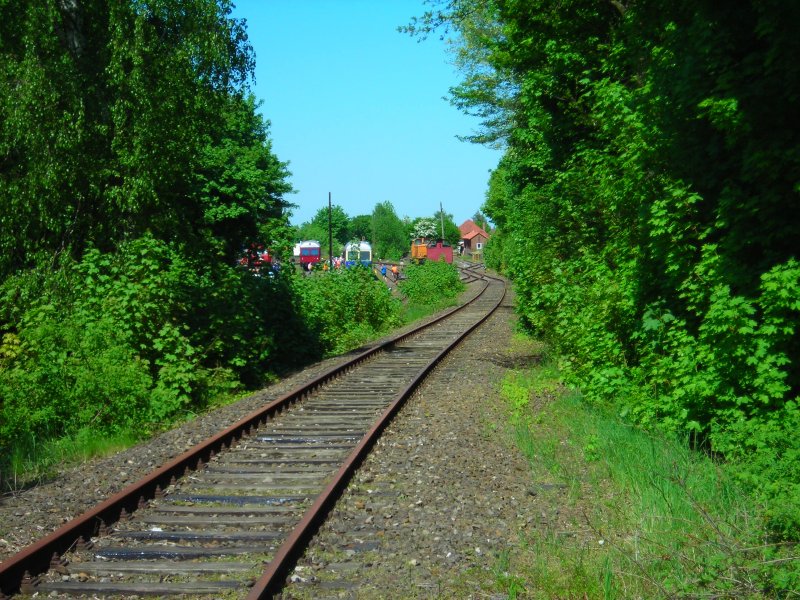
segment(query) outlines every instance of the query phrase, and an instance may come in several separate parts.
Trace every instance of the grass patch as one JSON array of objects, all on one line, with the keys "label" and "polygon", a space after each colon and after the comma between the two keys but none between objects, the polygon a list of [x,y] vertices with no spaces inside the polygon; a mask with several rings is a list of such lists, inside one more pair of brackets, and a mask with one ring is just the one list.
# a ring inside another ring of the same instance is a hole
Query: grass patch
[{"label": "grass patch", "polygon": [[800,554],[796,546],[768,543],[762,507],[742,492],[724,466],[689,448],[687,441],[664,437],[633,428],[610,412],[587,405],[577,393],[561,388],[556,370],[546,362],[542,366],[509,371],[501,385],[508,412],[508,422],[520,451],[528,458],[534,482],[547,482],[541,489],[559,488],[558,499],[542,492],[541,502],[558,505],[559,519],[543,528],[524,532],[517,547],[499,558],[495,586],[510,597],[543,598],[563,597],[624,598],[712,597],[717,598],[800,598]]},{"label": "grass patch", "polygon": [[3,491],[19,490],[42,482],[53,476],[66,466],[78,464],[94,457],[110,455],[136,444],[141,438],[141,432],[126,431],[115,435],[99,434],[88,429],[83,429],[73,436],[37,443],[36,439],[21,440],[13,446],[3,462],[3,471],[0,475]]}]

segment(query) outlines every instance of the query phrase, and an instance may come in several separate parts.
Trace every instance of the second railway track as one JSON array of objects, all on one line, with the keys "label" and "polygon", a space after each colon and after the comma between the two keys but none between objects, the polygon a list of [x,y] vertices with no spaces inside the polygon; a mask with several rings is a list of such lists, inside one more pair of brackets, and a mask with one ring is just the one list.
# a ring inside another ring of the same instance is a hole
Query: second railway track
[{"label": "second railway track", "polygon": [[[488,277],[485,290],[469,304],[430,325],[399,337],[372,351],[275,402],[185,454],[48,537],[0,565],[0,594],[14,592],[115,597],[134,595],[179,595],[266,598],[278,591],[291,564],[385,424],[417,384],[454,343],[479,324],[498,306],[506,290],[502,282]],[[68,563],[61,555],[71,548]],[[477,277],[473,267],[466,277]],[[38,578],[35,574],[45,570],[49,573]]]}]

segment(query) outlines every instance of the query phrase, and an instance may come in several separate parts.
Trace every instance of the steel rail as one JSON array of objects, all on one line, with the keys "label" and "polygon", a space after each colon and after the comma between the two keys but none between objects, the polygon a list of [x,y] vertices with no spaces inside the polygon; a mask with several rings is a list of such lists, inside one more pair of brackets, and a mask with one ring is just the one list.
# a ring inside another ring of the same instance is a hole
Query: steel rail
[{"label": "steel rail", "polygon": [[209,461],[213,455],[234,444],[254,428],[266,423],[267,419],[280,413],[295,403],[306,398],[317,389],[361,363],[475,303],[489,286],[488,280],[483,289],[468,302],[445,312],[428,322],[377,344],[354,357],[327,370],[312,380],[251,413],[219,433],[196,445],[154,471],[29,546],[0,564],[0,597],[20,591],[32,591],[30,578],[48,571],[54,558],[67,552],[76,545],[93,537],[108,524],[114,523],[155,497],[179,477]]},{"label": "steel rail", "polygon": [[283,586],[283,581],[296,560],[345,488],[358,467],[389,423],[405,402],[446,355],[475,329],[488,319],[500,305],[505,297],[505,288],[502,295],[487,313],[441,350],[413,379],[405,388],[400,391],[378,420],[357,445],[328,485],[318,497],[292,532],[278,549],[259,580],[255,584],[245,600],[265,600],[278,593]]}]

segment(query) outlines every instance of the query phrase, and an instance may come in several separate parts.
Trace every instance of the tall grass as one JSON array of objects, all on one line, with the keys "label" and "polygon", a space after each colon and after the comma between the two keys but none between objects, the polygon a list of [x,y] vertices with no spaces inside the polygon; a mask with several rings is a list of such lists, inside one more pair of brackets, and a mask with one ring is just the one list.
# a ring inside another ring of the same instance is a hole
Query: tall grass
[{"label": "tall grass", "polygon": [[83,429],[72,436],[61,438],[49,438],[40,443],[34,436],[18,440],[8,450],[8,454],[0,459],[0,492],[14,491],[39,483],[53,476],[58,469],[63,469],[65,465],[77,464],[94,457],[110,455],[120,450],[131,446],[141,439],[141,432],[127,431],[113,435],[99,434],[88,429]]},{"label": "tall grass", "polygon": [[404,324],[409,324],[437,313],[443,310],[450,308],[459,304],[458,300],[448,299],[431,304],[422,304],[407,302],[403,307],[401,311],[401,319]]},{"label": "tall grass", "polygon": [[563,512],[572,522],[525,535],[514,575],[525,581],[527,597],[653,598],[658,597],[773,598],[800,597],[800,564],[795,547],[767,543],[762,508],[742,492],[723,464],[690,449],[688,442],[635,429],[608,411],[587,405],[579,394],[559,388],[557,372],[548,366],[531,370],[510,372],[502,383],[502,394],[508,408],[509,425],[520,449],[529,460],[534,478],[555,481],[562,489]]}]

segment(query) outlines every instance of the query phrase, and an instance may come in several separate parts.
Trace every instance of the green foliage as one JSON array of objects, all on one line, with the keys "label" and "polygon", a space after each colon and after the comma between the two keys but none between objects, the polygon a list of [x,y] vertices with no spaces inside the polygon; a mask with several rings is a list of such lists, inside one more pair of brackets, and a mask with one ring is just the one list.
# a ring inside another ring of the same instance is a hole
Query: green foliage
[{"label": "green foliage", "polygon": [[111,434],[159,427],[186,412],[201,409],[211,397],[241,384],[255,385],[301,356],[276,352],[276,347],[309,335],[295,309],[286,277],[258,278],[233,266],[242,248],[256,241],[284,253],[290,243],[284,194],[291,192],[286,166],[273,155],[267,126],[247,88],[254,62],[243,23],[232,18],[229,0],[200,0],[188,4],[171,0],[121,4],[89,0],[77,3],[0,2],[0,197],[0,420],[0,447],[38,443],[83,431]]},{"label": "green foliage", "polygon": [[457,247],[461,239],[461,233],[451,214],[446,213],[443,215],[444,219],[444,241],[455,248]]},{"label": "green foliage", "polygon": [[194,185],[199,191],[199,198],[202,208],[202,223],[209,228],[214,244],[223,249],[225,261],[231,263],[238,258],[242,248],[262,239],[273,252],[287,252],[290,240],[282,240],[281,228],[285,225],[287,204],[282,198],[293,190],[287,181],[289,174],[284,163],[280,162],[272,152],[268,131],[268,125],[257,111],[258,107],[253,97],[231,96],[227,108],[221,115],[224,124],[211,132],[199,160]]},{"label": "green foliage", "polygon": [[391,202],[387,201],[376,204],[372,214],[373,258],[384,260],[399,260],[409,249],[410,245],[403,222],[397,215]]},{"label": "green foliage", "polygon": [[372,219],[371,215],[359,215],[351,218],[348,225],[348,239],[360,241],[361,240],[372,241]]},{"label": "green foliage", "polygon": [[316,272],[313,276],[297,278],[294,283],[298,298],[299,309],[304,321],[312,331],[317,341],[313,351],[326,355],[340,353],[351,350],[399,325],[399,304],[384,284],[376,279],[369,269],[357,266],[349,269]]},{"label": "green foliage", "polygon": [[607,404],[642,425],[688,435],[691,443],[733,463],[741,480],[769,507],[767,515],[774,535],[798,540],[797,479],[798,452],[792,428],[797,421],[799,340],[796,334],[798,286],[797,239],[800,215],[796,208],[800,137],[794,105],[800,90],[797,64],[790,59],[800,48],[791,26],[800,15],[800,6],[750,2],[735,5],[677,0],[658,4],[494,0],[450,0],[440,2],[406,30],[425,35],[444,25],[461,35],[456,57],[466,77],[452,92],[453,104],[483,118],[483,128],[472,141],[504,144],[507,152],[492,175],[484,210],[497,226],[485,260],[514,279],[521,322],[528,331],[548,338],[560,360],[566,378],[582,389],[591,402]]},{"label": "green foliage", "polygon": [[[5,297],[16,296],[18,302],[8,308],[10,314],[20,314],[15,333],[6,334],[4,347],[16,340],[13,352],[6,351],[0,370],[0,395],[4,417],[0,437],[0,446],[20,435],[70,435],[85,427],[115,433],[175,417],[191,403],[202,403],[210,392],[230,387],[230,375],[219,380],[212,391],[208,389],[212,373],[201,367],[198,349],[189,338],[187,320],[191,311],[190,268],[186,261],[163,244],[148,237],[122,245],[119,253],[109,254],[91,248],[80,263],[65,264],[55,272],[38,270],[4,282]],[[25,288],[32,278],[53,282],[39,287],[49,292],[24,305],[18,303],[25,298]]]},{"label": "green foliage", "polygon": [[481,211],[477,211],[472,217],[471,220],[479,227],[488,232],[490,231],[490,227],[489,222],[487,218]]},{"label": "green foliage", "polygon": [[[243,140],[243,128],[258,128],[241,114],[254,109],[237,99],[254,65],[242,23],[230,18],[230,3],[226,0],[200,0],[189,5],[171,0],[161,0],[144,4],[91,0],[79,3],[49,4],[27,1],[0,6],[0,150],[3,157],[0,196],[4,201],[0,239],[0,277],[30,266],[31,256],[42,250],[53,253],[68,249],[77,259],[90,244],[107,252],[120,240],[136,238],[147,232],[160,239],[191,239],[204,230],[203,215],[218,223],[222,217],[211,204],[231,200],[218,192],[231,185],[223,161],[231,158],[231,114],[237,113],[239,150],[253,151],[253,140]],[[241,172],[233,176],[246,204],[252,200]],[[258,175],[246,184],[264,187],[265,177]],[[280,175],[272,172],[271,190],[278,191]],[[239,236],[242,229],[227,227],[228,235]],[[198,181],[197,170],[206,171],[205,182]],[[208,177],[213,175],[222,177],[215,187]],[[233,245],[244,240],[227,238],[224,244]],[[224,221],[236,217],[228,210]]]},{"label": "green foliage", "polygon": [[334,243],[338,242],[338,245],[343,245],[349,241],[349,231],[350,219],[342,207],[338,205],[333,205],[330,209],[326,206],[319,209],[310,223],[311,227],[307,234],[318,237],[303,237],[303,239],[313,239],[322,242],[323,249],[327,248],[329,237],[329,224]]},{"label": "green foliage", "polygon": [[[576,581],[559,575],[580,563],[579,584],[598,597],[616,589],[625,591],[625,597],[663,598],[704,596],[786,598],[800,581],[800,566],[794,545],[772,543],[769,539],[771,523],[758,496],[746,493],[735,464],[719,465],[710,457],[690,450],[687,443],[671,435],[649,433],[625,422],[608,410],[588,405],[578,396],[559,387],[558,373],[548,364],[528,371],[512,371],[502,380],[501,389],[519,448],[529,458],[533,481],[553,479],[576,493],[557,501],[563,519],[558,523],[559,534],[569,531],[575,536],[555,535],[543,541],[541,528],[526,532],[524,547],[514,551],[517,565],[511,574],[527,583],[526,589],[533,597],[538,589],[556,596],[570,593]],[[536,557],[548,556],[544,566]],[[580,519],[568,518],[580,512]]]},{"label": "green foliage", "polygon": [[297,230],[297,239],[301,241],[304,240],[315,240],[319,242],[323,245],[323,251],[326,246],[327,248],[328,234],[327,223],[324,227],[311,222],[300,224]]},{"label": "green foliage", "polygon": [[3,417],[0,438],[3,447],[8,447],[13,439],[25,439],[45,433],[54,437],[74,433],[83,426],[90,426],[100,432],[124,429],[143,420],[140,415],[148,409],[148,392],[152,382],[149,365],[137,358],[116,328],[111,317],[87,323],[77,315],[57,315],[55,305],[44,305],[27,313],[20,338],[21,352],[0,374],[0,396],[2,400]]},{"label": "green foliage", "polygon": [[460,279],[458,271],[453,265],[442,262],[427,261],[420,265],[409,265],[405,270],[406,278],[399,282],[399,288],[411,302],[424,305],[441,305],[453,302],[458,295],[464,290],[464,285]]}]

